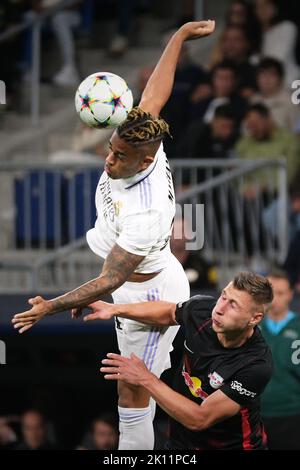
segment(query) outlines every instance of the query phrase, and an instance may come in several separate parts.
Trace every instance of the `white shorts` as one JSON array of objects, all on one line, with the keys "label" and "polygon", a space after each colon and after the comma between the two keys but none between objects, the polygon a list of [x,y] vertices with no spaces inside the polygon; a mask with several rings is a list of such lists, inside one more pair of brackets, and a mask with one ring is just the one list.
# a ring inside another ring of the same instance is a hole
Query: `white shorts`
[{"label": "white shorts", "polygon": [[[164,370],[168,369],[171,365],[169,353],[173,350],[172,343],[178,331],[179,326],[162,327],[154,327],[131,320],[119,318],[116,319],[116,329],[119,349],[122,356],[129,357],[132,352],[144,361],[149,370],[159,377]],[[115,304],[163,300],[176,303],[188,300],[190,295],[190,290],[188,281],[184,271],[181,265],[175,257],[171,255],[168,267],[166,268],[151,280],[139,283],[133,282],[126,282],[112,294],[113,299]]]}]

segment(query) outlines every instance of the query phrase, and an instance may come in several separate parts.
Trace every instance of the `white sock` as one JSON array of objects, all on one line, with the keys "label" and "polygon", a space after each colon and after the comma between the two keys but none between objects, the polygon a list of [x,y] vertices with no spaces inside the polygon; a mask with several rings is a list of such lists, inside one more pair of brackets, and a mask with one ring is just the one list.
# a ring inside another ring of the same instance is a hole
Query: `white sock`
[{"label": "white sock", "polygon": [[151,409],[150,405],[146,408],[130,408],[118,407],[119,417],[120,422],[119,426],[120,433],[118,450],[152,450],[154,446],[154,433],[151,414]]}]

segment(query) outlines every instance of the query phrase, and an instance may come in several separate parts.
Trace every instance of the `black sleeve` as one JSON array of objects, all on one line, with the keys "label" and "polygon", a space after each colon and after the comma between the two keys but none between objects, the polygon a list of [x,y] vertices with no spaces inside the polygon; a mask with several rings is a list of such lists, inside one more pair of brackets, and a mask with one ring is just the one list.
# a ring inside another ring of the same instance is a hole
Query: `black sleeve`
[{"label": "black sleeve", "polygon": [[186,324],[188,318],[193,312],[202,313],[203,317],[207,318],[207,313],[211,314],[212,309],[215,304],[215,300],[213,297],[204,295],[196,295],[192,297],[187,301],[177,304],[175,314],[175,318],[178,324]]},{"label": "black sleeve", "polygon": [[248,405],[250,403],[260,395],[262,394],[272,375],[272,363],[271,362],[263,362],[254,365],[250,365],[239,371],[227,382],[224,383],[220,390],[230,398],[242,406]]}]

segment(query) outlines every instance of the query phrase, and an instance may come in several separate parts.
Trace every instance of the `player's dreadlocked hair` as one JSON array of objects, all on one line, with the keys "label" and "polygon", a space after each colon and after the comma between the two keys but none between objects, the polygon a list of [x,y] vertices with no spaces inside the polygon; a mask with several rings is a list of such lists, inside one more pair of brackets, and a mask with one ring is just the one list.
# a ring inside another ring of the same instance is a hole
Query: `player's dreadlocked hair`
[{"label": "player's dreadlocked hair", "polygon": [[160,117],[155,118],[151,114],[144,111],[138,107],[134,107],[128,115],[124,123],[120,125],[117,129],[118,136],[134,146],[137,146],[162,140],[166,134],[170,135],[169,130],[169,125]]}]

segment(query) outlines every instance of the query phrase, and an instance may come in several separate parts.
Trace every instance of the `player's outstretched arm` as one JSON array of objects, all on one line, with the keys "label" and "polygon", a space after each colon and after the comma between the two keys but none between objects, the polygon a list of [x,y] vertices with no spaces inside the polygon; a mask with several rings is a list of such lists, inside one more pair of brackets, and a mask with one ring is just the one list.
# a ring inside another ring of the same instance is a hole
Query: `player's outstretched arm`
[{"label": "player's outstretched arm", "polygon": [[161,110],[168,100],[172,91],[174,81],[174,77],[178,60],[183,43],[188,40],[201,38],[212,34],[215,28],[215,21],[211,20],[206,21],[198,21],[186,23],[177,30],[168,43],[147,84],[141,98],[139,106],[145,111],[150,113],[154,116],[158,116]]},{"label": "player's outstretched arm", "polygon": [[122,285],[134,271],[138,265],[145,257],[130,253],[120,247],[119,245],[115,244],[106,259],[101,273],[99,277],[86,283],[72,291],[51,300],[46,300],[39,296],[34,299],[30,299],[29,302],[32,307],[30,310],[14,315],[12,322],[15,328],[22,334],[45,316],[68,310],[74,308],[79,308],[84,307],[97,300],[102,296],[109,294]]},{"label": "player's outstretched arm", "polygon": [[129,304],[110,304],[102,301],[98,301],[88,306],[92,309],[93,313],[89,314],[84,317],[84,321],[103,320],[107,320],[116,317],[120,317],[135,320],[149,325],[164,326],[176,325],[177,323],[175,317],[176,305],[177,304],[165,301],[154,301]]},{"label": "player's outstretched arm", "polygon": [[121,380],[133,385],[139,385],[144,387],[158,404],[167,414],[187,428],[193,431],[200,431],[208,428],[221,421],[237,414],[242,409],[240,405],[225,395],[221,390],[217,390],[205,399],[201,406],[175,391],[160,380],[152,373],[148,370],[143,361],[132,353],[130,358],[126,358],[117,354],[109,353],[106,359],[102,360],[103,367],[99,370],[105,374],[105,379],[110,380]]}]

